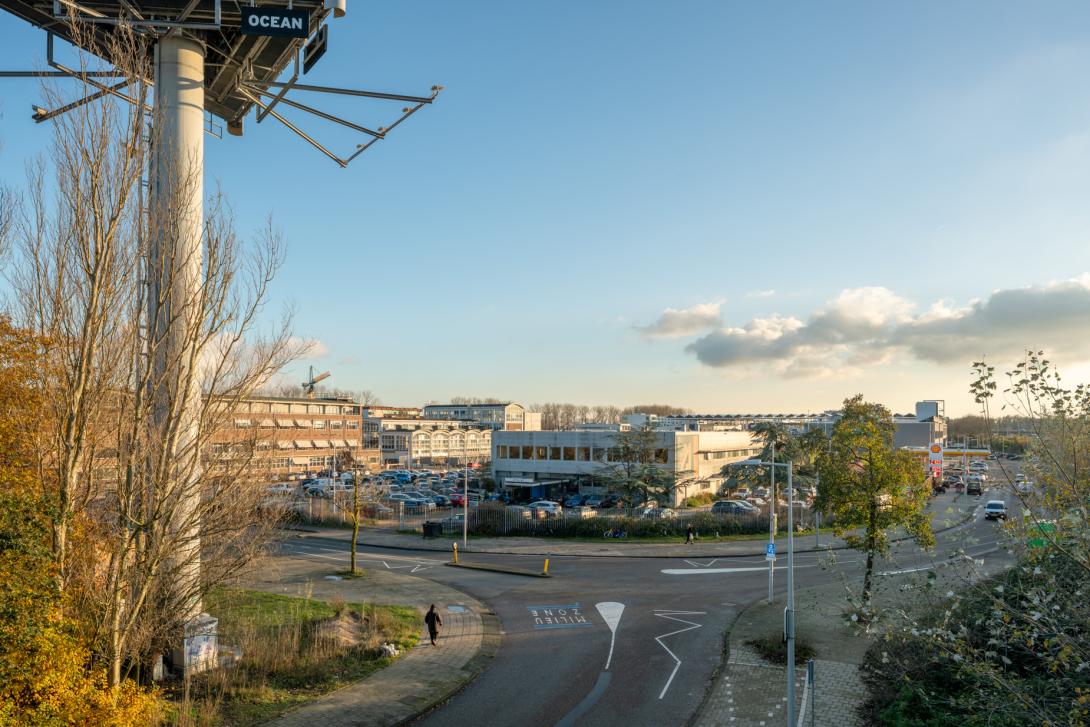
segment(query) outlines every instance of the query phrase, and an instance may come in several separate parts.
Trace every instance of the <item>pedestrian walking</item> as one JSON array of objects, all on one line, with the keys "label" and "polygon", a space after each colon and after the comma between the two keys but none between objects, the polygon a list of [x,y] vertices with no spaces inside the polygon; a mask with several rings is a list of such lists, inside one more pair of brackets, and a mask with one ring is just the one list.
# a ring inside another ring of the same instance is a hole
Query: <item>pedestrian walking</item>
[{"label": "pedestrian walking", "polygon": [[436,610],[436,606],[432,604],[424,619],[428,629],[432,645],[437,645],[437,641],[439,633],[439,629],[443,624],[440,614]]},{"label": "pedestrian walking", "polygon": [[689,523],[686,530],[687,534],[686,544],[693,544],[695,541],[695,530],[693,524]]}]

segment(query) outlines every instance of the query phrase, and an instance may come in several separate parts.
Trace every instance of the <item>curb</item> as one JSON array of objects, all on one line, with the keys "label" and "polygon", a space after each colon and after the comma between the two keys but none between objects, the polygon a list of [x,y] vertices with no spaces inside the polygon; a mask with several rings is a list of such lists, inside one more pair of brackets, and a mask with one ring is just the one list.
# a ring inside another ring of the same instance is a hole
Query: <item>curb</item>
[{"label": "curb", "polygon": [[399,727],[416,722],[427,714],[437,709],[461,692],[480,676],[498,651],[502,641],[502,633],[498,616],[492,610],[482,611],[478,612],[482,621],[482,643],[476,655],[469,660],[464,669],[470,672],[469,676],[444,694],[437,697],[421,708],[413,715],[395,723],[395,727]]},{"label": "curb", "polygon": [[745,609],[737,611],[722,633],[722,639],[721,658],[719,663],[714,669],[708,680],[708,684],[697,707],[686,722],[686,727],[693,727],[702,719],[709,701],[723,674],[729,662],[731,652],[730,637],[733,632],[735,625]]},{"label": "curb", "polygon": [[552,576],[546,573],[541,573],[509,567],[486,564],[476,564],[447,562],[443,564],[449,567],[473,569],[504,573],[528,577],[545,578],[551,578]]}]

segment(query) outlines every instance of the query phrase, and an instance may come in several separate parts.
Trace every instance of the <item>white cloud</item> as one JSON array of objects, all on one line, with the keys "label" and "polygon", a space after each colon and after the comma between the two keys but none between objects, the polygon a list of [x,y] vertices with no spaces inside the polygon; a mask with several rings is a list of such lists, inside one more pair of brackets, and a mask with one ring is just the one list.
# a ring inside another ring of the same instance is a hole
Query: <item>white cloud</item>
[{"label": "white cloud", "polygon": [[301,356],[311,358],[322,358],[330,354],[330,349],[325,343],[318,339],[304,339],[292,336],[289,340],[289,345],[293,347],[300,347],[301,351]]},{"label": "white cloud", "polygon": [[656,321],[646,326],[635,326],[642,337],[650,339],[659,338],[676,338],[695,334],[721,324],[721,301],[709,303],[697,304],[687,308],[679,310],[670,308],[665,309]]},{"label": "white cloud", "polygon": [[766,289],[764,290],[758,290],[750,291],[745,294],[745,298],[766,298],[774,296],[776,293],[776,289]]},{"label": "white cloud", "polygon": [[1046,349],[1055,359],[1076,362],[1090,359],[1090,275],[1085,274],[1073,279],[1020,288],[993,291],[986,299],[973,301],[959,308],[948,301],[937,301],[921,314],[914,314],[916,304],[883,287],[847,289],[806,320],[777,316],[756,318],[738,327],[721,327],[687,345],[686,350],[707,366],[758,371],[772,370],[788,377],[824,377],[851,374],[905,357],[942,364],[964,364],[983,355],[994,357],[1017,355],[1027,348]]}]

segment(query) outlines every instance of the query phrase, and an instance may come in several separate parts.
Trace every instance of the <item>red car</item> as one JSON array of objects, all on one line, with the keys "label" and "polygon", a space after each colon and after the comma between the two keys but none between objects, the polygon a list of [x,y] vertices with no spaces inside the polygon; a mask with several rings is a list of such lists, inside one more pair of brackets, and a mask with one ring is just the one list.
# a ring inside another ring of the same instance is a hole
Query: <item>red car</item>
[{"label": "red car", "polygon": [[465,495],[462,493],[454,493],[448,496],[452,506],[463,507],[465,506]]}]

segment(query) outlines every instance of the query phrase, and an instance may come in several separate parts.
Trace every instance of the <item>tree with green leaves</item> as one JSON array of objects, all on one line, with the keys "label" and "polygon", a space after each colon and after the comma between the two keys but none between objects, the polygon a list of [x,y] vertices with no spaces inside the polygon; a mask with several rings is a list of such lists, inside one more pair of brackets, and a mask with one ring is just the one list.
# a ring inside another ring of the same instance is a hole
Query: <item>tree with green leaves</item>
[{"label": "tree with green leaves", "polygon": [[[836,535],[842,536],[849,546],[865,553],[866,561],[861,601],[864,617],[870,606],[875,559],[889,552],[889,531],[900,526],[910,533],[921,546],[930,547],[935,542],[926,508],[929,496],[925,473],[915,455],[894,447],[894,425],[891,412],[882,405],[864,401],[861,394],[844,401],[841,419],[834,425],[828,449],[818,455],[817,464],[821,479],[821,486],[814,507],[834,519]],[[856,528],[863,528],[862,535],[848,532]]]},{"label": "tree with green leaves", "polygon": [[599,475],[609,488],[619,493],[626,502],[634,504],[652,500],[664,502],[672,492],[676,484],[673,473],[664,466],[669,461],[663,449],[657,446],[659,441],[658,432],[649,424],[645,426],[618,432],[614,437],[614,443],[607,453],[608,466]]}]

